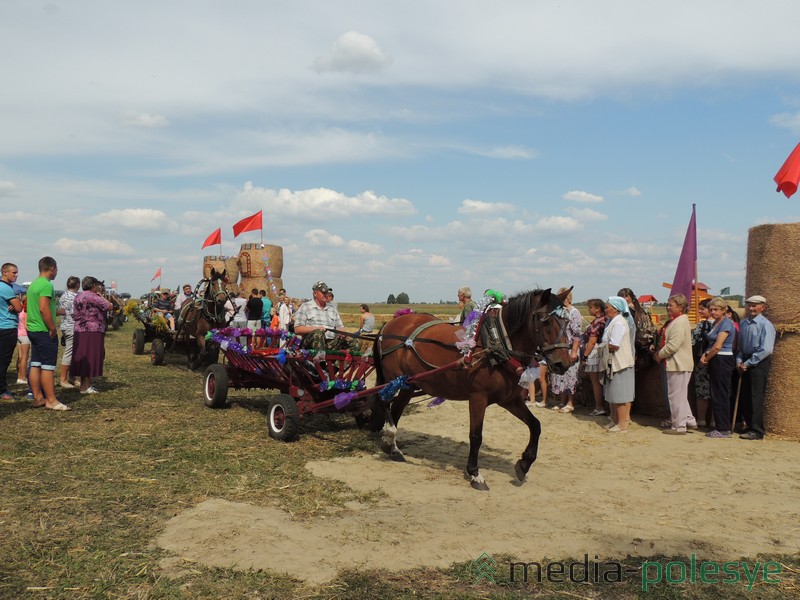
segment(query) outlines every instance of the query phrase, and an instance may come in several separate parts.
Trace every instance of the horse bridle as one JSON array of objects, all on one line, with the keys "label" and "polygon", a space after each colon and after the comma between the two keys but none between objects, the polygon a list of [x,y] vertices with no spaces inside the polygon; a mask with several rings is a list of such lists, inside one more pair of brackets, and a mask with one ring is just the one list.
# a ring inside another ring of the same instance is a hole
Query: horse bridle
[{"label": "horse bridle", "polygon": [[[546,306],[538,307],[534,312],[534,340],[536,347],[533,354],[529,354],[524,352],[514,350],[510,341],[504,330],[504,335],[508,348],[509,354],[523,362],[528,363],[532,359],[537,362],[541,362],[546,359],[548,355],[560,349],[567,349],[571,347],[569,343],[565,342],[561,342],[562,339],[567,340],[567,320],[562,320],[559,336],[556,343],[550,344],[545,346],[542,334],[543,324],[556,315],[560,307],[548,312]],[[503,328],[502,321],[502,308],[498,320]]]},{"label": "horse bridle", "polygon": [[[195,289],[195,296],[196,298],[201,284],[205,282],[207,285],[201,300],[201,314],[210,322],[218,323],[225,321],[225,303],[231,299],[229,294],[221,283],[220,288],[215,292],[211,291],[211,287],[214,281],[224,281],[220,278],[218,279],[204,279],[199,282]],[[213,313],[208,307],[210,304],[213,308]],[[221,297],[225,300],[221,302],[218,301]]]}]

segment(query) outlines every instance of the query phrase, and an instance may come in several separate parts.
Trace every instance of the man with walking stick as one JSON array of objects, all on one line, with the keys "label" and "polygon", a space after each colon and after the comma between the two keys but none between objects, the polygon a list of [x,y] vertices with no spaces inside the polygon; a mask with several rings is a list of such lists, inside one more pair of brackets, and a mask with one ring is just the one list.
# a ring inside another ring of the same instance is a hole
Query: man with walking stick
[{"label": "man with walking stick", "polygon": [[776,333],[773,324],[762,314],[767,306],[767,299],[759,294],[746,298],[747,317],[741,321],[738,348],[736,356],[737,368],[740,372],[743,412],[750,431],[741,434],[740,438],[748,440],[762,440],[765,434],[764,423],[764,398]]}]

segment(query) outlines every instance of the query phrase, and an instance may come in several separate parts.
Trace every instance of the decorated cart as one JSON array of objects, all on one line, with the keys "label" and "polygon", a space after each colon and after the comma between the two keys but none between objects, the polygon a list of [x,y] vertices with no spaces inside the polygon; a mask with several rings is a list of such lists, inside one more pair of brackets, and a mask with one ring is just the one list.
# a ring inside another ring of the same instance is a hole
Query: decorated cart
[{"label": "decorated cart", "polygon": [[300,420],[309,414],[349,412],[354,415],[358,424],[373,431],[381,430],[385,421],[385,407],[377,393],[371,394],[366,381],[375,369],[371,350],[364,354],[346,352],[335,353],[302,349],[300,338],[282,330],[255,330],[228,328],[212,332],[208,339],[218,344],[224,356],[224,364],[212,364],[207,368],[204,383],[205,405],[211,408],[219,408],[226,405],[229,389],[274,389],[281,392],[269,400],[268,421],[270,437],[288,442],[297,436]]}]

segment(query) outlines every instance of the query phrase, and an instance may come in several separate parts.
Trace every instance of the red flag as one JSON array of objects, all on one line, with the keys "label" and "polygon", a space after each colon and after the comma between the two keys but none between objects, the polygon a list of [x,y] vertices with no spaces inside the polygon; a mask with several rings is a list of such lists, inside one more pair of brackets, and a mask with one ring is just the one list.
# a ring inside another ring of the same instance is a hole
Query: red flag
[{"label": "red flag", "polygon": [[257,213],[242,220],[236,223],[233,227],[234,238],[244,232],[258,230],[262,229],[262,211],[258,211]]},{"label": "red flag", "polygon": [[695,272],[695,265],[697,258],[696,223],[695,206],[693,203],[692,215],[687,230],[683,246],[676,271],[670,294],[683,294],[687,300],[691,298],[693,281]]},{"label": "red flag", "polygon": [[777,191],[784,193],[787,198],[791,197],[797,190],[800,179],[800,144],[798,144],[786,160],[783,165],[774,178],[777,185]]},{"label": "red flag", "polygon": [[156,279],[156,278],[160,278],[162,275],[162,269],[159,267],[155,274],[151,280],[152,281]]},{"label": "red flag", "polygon": [[212,245],[221,244],[221,228],[219,228],[208,236],[201,247],[201,249]]}]

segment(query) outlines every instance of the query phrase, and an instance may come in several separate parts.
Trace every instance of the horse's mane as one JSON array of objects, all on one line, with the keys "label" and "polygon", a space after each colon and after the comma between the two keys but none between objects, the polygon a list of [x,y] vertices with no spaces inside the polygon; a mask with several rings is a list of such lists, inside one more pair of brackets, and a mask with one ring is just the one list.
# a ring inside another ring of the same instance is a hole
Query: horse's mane
[{"label": "horse's mane", "polygon": [[503,310],[507,316],[507,333],[512,336],[528,324],[531,307],[535,297],[543,294],[544,290],[538,289],[534,290],[524,291],[509,298],[506,305]]}]

